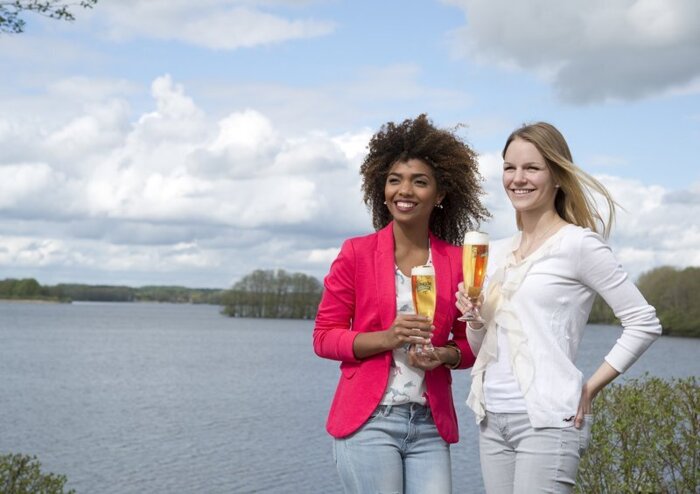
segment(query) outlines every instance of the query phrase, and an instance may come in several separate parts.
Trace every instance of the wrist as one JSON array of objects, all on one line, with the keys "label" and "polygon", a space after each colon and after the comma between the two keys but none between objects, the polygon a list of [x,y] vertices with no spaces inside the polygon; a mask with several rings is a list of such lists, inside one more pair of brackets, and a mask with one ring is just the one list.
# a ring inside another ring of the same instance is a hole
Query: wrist
[{"label": "wrist", "polygon": [[483,323],[472,321],[467,321],[467,326],[470,330],[475,331],[479,331],[483,330],[485,326]]},{"label": "wrist", "polygon": [[444,348],[449,348],[455,351],[449,353],[456,356],[452,359],[452,363],[448,362],[444,362],[443,365],[450,369],[454,369],[458,368],[461,362],[461,351],[457,345],[453,342],[449,342]]}]

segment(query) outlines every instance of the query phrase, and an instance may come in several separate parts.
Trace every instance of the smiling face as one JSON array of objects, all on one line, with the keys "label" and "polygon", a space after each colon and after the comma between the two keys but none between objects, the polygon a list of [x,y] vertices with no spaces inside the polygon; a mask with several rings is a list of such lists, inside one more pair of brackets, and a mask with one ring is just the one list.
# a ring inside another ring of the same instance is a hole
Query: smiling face
[{"label": "smiling face", "polygon": [[503,185],[515,210],[521,214],[541,214],[547,211],[555,209],[554,201],[557,191],[551,171],[544,158],[534,144],[516,137],[508,146],[504,156],[503,173]]},{"label": "smiling face", "polygon": [[433,208],[444,198],[444,193],[439,193],[437,183],[432,168],[420,159],[410,159],[406,161],[395,163],[390,169],[386,180],[384,192],[387,207],[395,222],[413,227],[419,227],[428,226]]}]

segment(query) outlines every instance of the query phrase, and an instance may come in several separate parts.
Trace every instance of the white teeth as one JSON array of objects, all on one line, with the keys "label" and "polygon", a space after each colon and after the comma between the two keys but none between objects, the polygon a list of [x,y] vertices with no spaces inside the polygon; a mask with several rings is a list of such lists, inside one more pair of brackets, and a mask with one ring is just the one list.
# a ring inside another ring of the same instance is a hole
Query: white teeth
[{"label": "white teeth", "polygon": [[532,192],[532,190],[528,189],[513,189],[512,192],[517,195],[523,195]]},{"label": "white teeth", "polygon": [[401,208],[409,208],[414,206],[416,204],[409,202],[404,202],[400,201],[396,203],[397,206]]}]

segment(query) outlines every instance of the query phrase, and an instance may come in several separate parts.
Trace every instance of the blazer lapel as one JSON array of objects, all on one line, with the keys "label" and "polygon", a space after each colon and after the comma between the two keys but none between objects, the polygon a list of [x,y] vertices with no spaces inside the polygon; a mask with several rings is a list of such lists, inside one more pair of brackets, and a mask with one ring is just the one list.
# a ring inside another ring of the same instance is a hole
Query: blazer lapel
[{"label": "blazer lapel", "polygon": [[[436,314],[442,314],[446,315],[450,313],[450,304],[453,296],[452,289],[452,267],[449,257],[444,248],[444,243],[430,232],[432,262],[436,273]],[[436,331],[442,329],[436,326]]]},{"label": "blazer lapel", "polygon": [[378,233],[377,251],[375,253],[375,277],[380,320],[383,328],[389,328],[396,317],[396,296],[395,273],[394,245],[393,232],[393,223],[389,223],[385,228],[381,229]]}]

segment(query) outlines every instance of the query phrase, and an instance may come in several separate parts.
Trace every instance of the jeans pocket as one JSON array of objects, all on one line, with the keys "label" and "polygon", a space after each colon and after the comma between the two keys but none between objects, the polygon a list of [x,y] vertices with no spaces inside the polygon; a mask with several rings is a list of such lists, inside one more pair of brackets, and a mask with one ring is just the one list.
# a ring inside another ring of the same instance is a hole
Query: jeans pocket
[{"label": "jeans pocket", "polygon": [[583,425],[579,431],[579,453],[582,454],[587,450],[590,444],[591,438],[591,431],[594,419],[593,414],[584,414],[584,421]]}]

